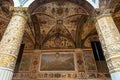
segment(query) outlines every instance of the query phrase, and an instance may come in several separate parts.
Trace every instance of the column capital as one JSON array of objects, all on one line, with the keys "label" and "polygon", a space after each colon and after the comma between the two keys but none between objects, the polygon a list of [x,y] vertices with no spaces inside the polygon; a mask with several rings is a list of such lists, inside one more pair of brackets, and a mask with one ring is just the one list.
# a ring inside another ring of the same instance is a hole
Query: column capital
[{"label": "column capital", "polygon": [[10,10],[13,14],[13,16],[20,16],[26,19],[28,18],[28,14],[29,12],[27,7],[16,7],[10,6]]},{"label": "column capital", "polygon": [[96,18],[100,18],[106,16],[111,16],[111,14],[112,14],[114,10],[112,9],[96,9],[95,16]]}]

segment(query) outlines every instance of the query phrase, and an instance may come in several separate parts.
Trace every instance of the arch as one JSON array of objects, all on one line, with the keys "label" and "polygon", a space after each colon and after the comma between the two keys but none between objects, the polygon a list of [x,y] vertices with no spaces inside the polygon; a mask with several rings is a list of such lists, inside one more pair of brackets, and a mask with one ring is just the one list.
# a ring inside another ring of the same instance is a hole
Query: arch
[{"label": "arch", "polygon": [[[5,0],[3,1],[7,1],[11,3],[11,4],[15,4],[13,2],[13,0]],[[1,0],[0,2],[2,2]]]},{"label": "arch", "polygon": [[14,5],[14,7],[29,7],[29,5],[35,0],[28,0],[30,1],[26,0],[10,0],[8,1],[12,1]]},{"label": "arch", "polygon": [[[59,38],[56,37],[56,34],[55,34],[49,37],[47,40],[44,40],[42,44],[43,46],[41,47],[41,49],[50,49],[50,47],[46,47],[46,44],[47,44],[47,46],[51,45],[52,48],[54,46],[54,48],[64,48],[67,47],[67,48],[70,48],[72,49],[75,48],[75,45],[74,42],[70,38],[66,37],[65,35],[59,34]],[[65,40],[65,43],[67,41],[69,44],[68,44],[69,46],[62,46],[60,47],[60,44],[62,44],[63,41]],[[54,39],[52,40],[52,43],[51,43],[51,41],[49,40]],[[59,40],[59,42],[58,41],[56,42],[56,40]],[[56,45],[57,42],[59,45]],[[50,41],[50,44],[49,41]],[[62,39],[62,38],[64,38]],[[63,40],[63,39],[65,39]],[[52,45],[51,44],[52,44]],[[54,44],[54,45],[53,45]]]},{"label": "arch", "polygon": [[[77,5],[81,6],[91,15],[94,13],[95,9],[94,8],[88,1],[84,0],[58,0],[56,1],[61,3],[68,2],[75,3]],[[38,7],[51,2],[55,2],[56,0],[35,0],[29,7],[30,13],[33,13]]]},{"label": "arch", "polygon": [[114,13],[116,13],[120,11],[120,1],[115,5],[114,9]]},{"label": "arch", "polygon": [[99,8],[99,0],[85,0],[87,1],[95,8]]},{"label": "arch", "polygon": [[120,0],[110,0],[110,4],[109,7],[115,9],[115,7],[119,4]]}]

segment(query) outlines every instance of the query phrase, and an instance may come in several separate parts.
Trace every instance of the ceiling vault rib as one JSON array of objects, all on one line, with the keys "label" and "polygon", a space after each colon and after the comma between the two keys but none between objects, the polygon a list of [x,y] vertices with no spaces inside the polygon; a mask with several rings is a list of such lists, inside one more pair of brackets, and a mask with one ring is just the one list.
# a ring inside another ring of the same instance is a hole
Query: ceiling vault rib
[{"label": "ceiling vault rib", "polygon": [[34,30],[33,32],[31,25],[30,27],[30,22],[27,22],[29,28],[32,33],[32,34],[35,39]]},{"label": "ceiling vault rib", "polygon": [[25,29],[25,32],[26,36],[24,35],[26,37],[29,39],[30,39],[30,40],[34,45],[34,42],[31,38],[27,31]]},{"label": "ceiling vault rib", "polygon": [[41,49],[41,42],[40,39],[41,41],[40,36],[40,29],[38,20],[36,15],[32,15],[31,18],[33,23],[35,34],[35,49]]},{"label": "ceiling vault rib", "polygon": [[[42,43],[43,46],[47,41],[48,40],[56,35],[56,33],[52,35],[48,35],[44,40]],[[63,34],[61,34],[59,35],[68,39],[74,44],[74,40],[67,36]]]},{"label": "ceiling vault rib", "polygon": [[74,44],[74,39],[73,39],[71,34],[68,29],[67,30],[65,25],[63,25],[66,30],[67,31],[69,35],[66,35],[66,38],[70,39]]},{"label": "ceiling vault rib", "polygon": [[97,34],[96,28],[92,30],[81,42],[83,43],[81,44],[84,48],[84,44],[87,38],[93,35]]},{"label": "ceiling vault rib", "polygon": [[[84,0],[57,0],[59,2],[70,2],[83,7],[86,9],[89,14],[93,14],[94,10],[95,12],[94,8],[88,1]],[[35,0],[29,7],[30,13],[33,13],[38,7],[51,2],[55,2],[56,0]],[[89,7],[89,8],[85,6],[88,5]],[[33,7],[33,5],[34,5],[34,6]]]},{"label": "ceiling vault rib", "polygon": [[84,16],[81,16],[80,20],[78,20],[78,25],[76,31],[76,40],[75,38],[76,42],[75,44],[76,48],[81,48],[82,46],[82,41],[81,43],[82,39],[81,39],[83,27],[85,23],[86,22],[88,17],[86,15],[82,15]]}]

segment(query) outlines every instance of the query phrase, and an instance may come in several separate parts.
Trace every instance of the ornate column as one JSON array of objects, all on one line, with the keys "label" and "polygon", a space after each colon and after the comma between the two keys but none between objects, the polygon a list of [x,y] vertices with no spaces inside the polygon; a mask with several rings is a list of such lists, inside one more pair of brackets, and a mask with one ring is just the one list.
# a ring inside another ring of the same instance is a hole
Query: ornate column
[{"label": "ornate column", "polygon": [[22,39],[24,33],[25,27],[27,20],[27,8],[17,7],[12,7],[10,8],[13,13],[12,17],[4,34],[2,39],[0,43],[0,80],[12,80],[13,73],[15,65],[19,50]]},{"label": "ornate column", "polygon": [[120,80],[120,35],[118,30],[115,24],[111,15],[111,12],[113,12],[109,9],[103,9],[101,10],[97,10],[96,21],[96,27],[99,37],[99,38],[101,42],[104,53],[106,60],[109,70],[109,71],[111,75],[112,80]]}]

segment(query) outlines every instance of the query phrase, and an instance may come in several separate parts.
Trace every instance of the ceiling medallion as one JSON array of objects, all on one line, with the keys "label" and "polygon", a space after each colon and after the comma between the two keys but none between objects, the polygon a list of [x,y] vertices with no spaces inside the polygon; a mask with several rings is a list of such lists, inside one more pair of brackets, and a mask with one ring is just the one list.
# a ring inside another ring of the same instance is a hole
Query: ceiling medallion
[{"label": "ceiling medallion", "polygon": [[63,20],[57,20],[57,24],[63,24]]},{"label": "ceiling medallion", "polygon": [[63,13],[63,8],[58,8],[57,10],[57,14],[60,15],[64,14]]}]

